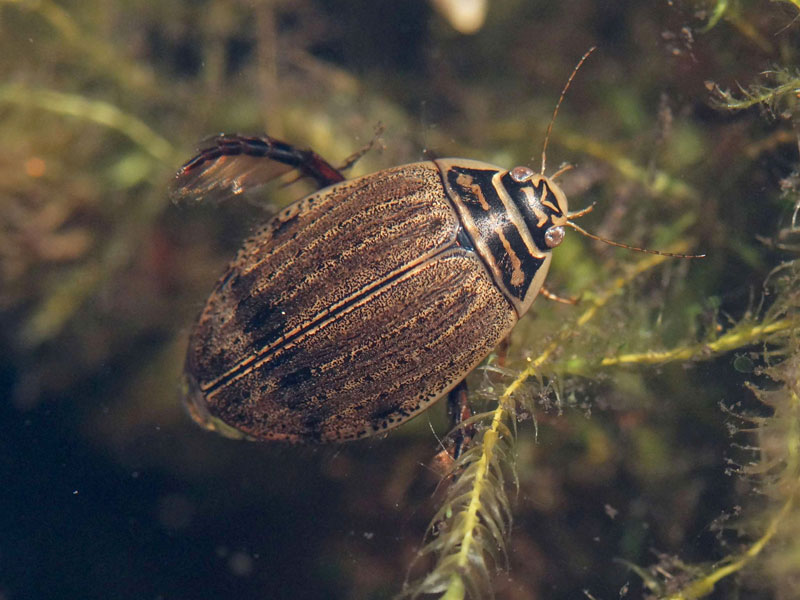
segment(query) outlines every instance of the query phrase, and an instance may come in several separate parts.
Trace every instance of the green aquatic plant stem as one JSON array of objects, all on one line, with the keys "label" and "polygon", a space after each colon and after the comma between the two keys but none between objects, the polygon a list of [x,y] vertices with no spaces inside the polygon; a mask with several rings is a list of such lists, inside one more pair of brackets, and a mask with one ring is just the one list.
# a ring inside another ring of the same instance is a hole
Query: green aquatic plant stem
[{"label": "green aquatic plant stem", "polygon": [[470,499],[463,517],[463,525],[464,532],[456,558],[457,572],[452,575],[446,592],[443,598],[447,600],[456,600],[464,597],[465,586],[460,573],[468,569],[472,552],[474,548],[476,533],[481,520],[479,514],[483,504],[482,499],[487,483],[490,465],[495,458],[494,454],[499,437],[504,431],[508,432],[505,422],[509,415],[509,403],[511,399],[511,393],[508,389],[500,399],[493,415],[490,427],[482,436],[482,452],[478,462]]},{"label": "green aquatic plant stem", "polygon": [[800,89],[800,77],[792,77],[791,79],[774,87],[760,87],[747,90],[742,90],[743,98],[739,99],[735,98],[732,93],[716,88],[716,92],[721,98],[714,100],[718,107],[731,110],[743,110],[759,104],[773,105],[780,98],[786,95],[796,95]]},{"label": "green aquatic plant stem", "polygon": [[800,486],[800,475],[798,471],[798,459],[800,452],[800,398],[794,389],[790,391],[791,404],[790,425],[791,433],[788,437],[789,444],[787,450],[788,459],[787,464],[787,470],[792,471],[790,488],[788,492],[788,497],[777,514],[771,518],[761,537],[757,540],[744,552],[735,556],[728,557],[714,567],[712,571],[702,577],[691,582],[682,589],[666,597],[666,600],[694,600],[705,597],[713,592],[716,584],[723,579],[740,571],[761,554],[770,541],[782,530],[780,528],[795,507]]},{"label": "green aquatic plant stem", "polygon": [[604,358],[600,363],[600,367],[606,367],[635,364],[661,364],[669,362],[706,358],[764,341],[773,334],[790,331],[800,325],[800,320],[795,318],[787,318],[765,324],[750,324],[737,327],[712,342],[688,345],[663,351],[652,351],[640,353],[630,353]]},{"label": "green aquatic plant stem", "polygon": [[[755,44],[765,53],[771,53],[773,50],[773,46],[767,38],[761,34],[749,19],[741,14],[740,6],[736,3],[732,3],[728,0],[717,0],[713,8],[705,26],[699,29],[700,33],[707,33],[719,24],[723,19],[742,34],[746,38]],[[797,6],[799,0],[782,0]]]},{"label": "green aquatic plant stem", "polygon": [[716,584],[726,577],[739,571],[760,554],[765,547],[778,532],[781,523],[790,512],[795,501],[796,494],[793,494],[769,524],[764,534],[742,554],[735,558],[729,558],[707,575],[693,582],[680,591],[666,597],[666,600],[695,600],[706,596],[713,592]]},{"label": "green aquatic plant stem", "polygon": [[107,102],[89,99],[80,95],[39,88],[31,88],[19,85],[12,84],[0,86],[0,103],[14,104],[25,107],[32,107],[63,115],[75,117],[99,124],[119,132],[135,143],[146,153],[158,161],[170,164],[179,162],[178,155],[172,144],[155,132],[141,120]]},{"label": "green aquatic plant stem", "polygon": [[705,26],[699,31],[706,33],[712,29],[718,24],[725,14],[729,7],[729,0],[717,0],[717,1]]}]

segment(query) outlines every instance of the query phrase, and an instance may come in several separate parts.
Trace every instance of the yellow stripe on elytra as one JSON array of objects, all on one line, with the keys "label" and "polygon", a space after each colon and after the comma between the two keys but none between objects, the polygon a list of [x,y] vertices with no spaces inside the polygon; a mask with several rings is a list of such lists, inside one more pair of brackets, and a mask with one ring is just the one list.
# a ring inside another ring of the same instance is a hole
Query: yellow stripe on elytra
[{"label": "yellow stripe on elytra", "polygon": [[[306,337],[308,333],[316,331],[323,325],[329,323],[338,316],[338,309],[363,296],[359,302],[355,302],[344,312],[348,312],[361,305],[381,289],[387,281],[396,277],[396,281],[402,281],[411,276],[418,266],[442,251],[442,246],[422,255],[415,261],[405,264],[365,287],[358,290],[325,309],[281,336],[272,343],[265,346],[251,356],[235,365],[211,381],[199,385],[202,391],[207,392],[224,380],[232,377],[231,382],[236,381],[253,370],[266,362],[271,354],[280,346],[290,341],[295,342]],[[212,390],[207,396],[211,397],[216,390]]]}]

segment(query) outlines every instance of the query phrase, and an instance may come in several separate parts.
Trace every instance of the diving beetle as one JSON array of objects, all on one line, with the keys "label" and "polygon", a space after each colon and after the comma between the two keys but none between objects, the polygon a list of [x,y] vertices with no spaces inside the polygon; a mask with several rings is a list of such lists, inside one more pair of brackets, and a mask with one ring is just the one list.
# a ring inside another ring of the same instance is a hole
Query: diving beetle
[{"label": "diving beetle", "polygon": [[566,226],[584,231],[571,221],[586,212],[569,213],[566,195],[544,172],[547,139],[563,96],[587,52],[566,82],[545,138],[541,173],[524,166],[508,170],[475,160],[444,158],[399,166],[351,180],[313,151],[302,150],[270,137],[219,136],[178,171],[173,194],[179,198],[239,193],[293,169],[316,183],[320,189],[286,207],[246,242],[217,283],[190,337],[185,365],[186,403],[193,418],[206,427],[231,436],[262,440],[335,442],[361,438],[399,426],[451,391],[503,340],[529,308],[541,289],[555,248],[563,241]]}]

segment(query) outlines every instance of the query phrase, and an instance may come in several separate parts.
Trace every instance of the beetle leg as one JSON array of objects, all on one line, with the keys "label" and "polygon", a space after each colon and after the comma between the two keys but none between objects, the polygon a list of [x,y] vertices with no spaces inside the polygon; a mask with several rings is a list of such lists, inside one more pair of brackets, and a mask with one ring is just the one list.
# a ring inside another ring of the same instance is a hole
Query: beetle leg
[{"label": "beetle leg", "polygon": [[453,459],[457,460],[474,435],[474,431],[472,426],[466,426],[462,424],[473,415],[468,404],[467,385],[465,379],[460,382],[449,392],[447,403],[454,443],[451,450]]},{"label": "beetle leg", "polygon": [[380,140],[380,136],[384,131],[385,127],[379,122],[375,127],[372,139],[366,144],[345,159],[343,163],[338,167],[338,171],[342,172],[349,169],[366,154],[373,149],[376,145],[380,143],[382,149],[386,149]]},{"label": "beetle leg", "polygon": [[509,337],[506,337],[497,344],[496,350],[497,358],[496,362],[500,367],[504,367],[506,362],[509,347],[510,343]]},{"label": "beetle leg", "polygon": [[294,169],[298,170],[301,177],[313,179],[320,189],[344,180],[342,173],[313,151],[299,149],[289,144],[265,135],[253,137],[237,135],[220,135],[201,148],[195,156],[183,165],[177,173],[171,196],[177,200],[208,198],[219,200],[249,191]]},{"label": "beetle leg", "polygon": [[546,287],[542,286],[540,292],[546,299],[569,305],[574,305],[578,303],[580,297],[575,297],[565,298],[557,295],[549,291]]}]

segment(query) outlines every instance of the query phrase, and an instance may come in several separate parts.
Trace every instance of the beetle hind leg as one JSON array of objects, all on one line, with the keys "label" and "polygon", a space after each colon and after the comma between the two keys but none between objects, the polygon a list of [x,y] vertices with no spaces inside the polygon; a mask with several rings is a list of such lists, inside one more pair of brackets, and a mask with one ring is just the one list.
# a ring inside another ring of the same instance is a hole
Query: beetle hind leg
[{"label": "beetle hind leg", "polygon": [[474,428],[470,425],[465,425],[464,422],[470,418],[472,414],[468,404],[468,399],[466,378],[456,385],[448,394],[447,405],[450,421],[453,440],[453,445],[450,450],[452,454],[452,458],[456,460],[460,457],[464,450],[471,440],[474,434]]},{"label": "beetle hind leg", "polygon": [[176,175],[172,191],[172,197],[178,200],[207,198],[220,199],[238,195],[251,190],[293,170],[297,170],[301,178],[312,179],[319,189],[342,181],[346,178],[338,169],[312,150],[304,150],[268,136],[221,135],[211,139],[208,143],[202,146],[196,155],[182,166]]},{"label": "beetle hind leg", "polygon": [[373,149],[376,145],[380,145],[381,149],[385,149],[380,137],[384,130],[385,129],[382,123],[378,123],[375,128],[373,135],[370,141],[345,159],[342,164],[338,168],[338,172],[346,171],[353,167],[361,158]]}]

